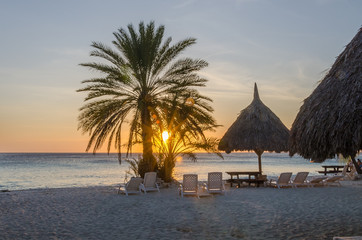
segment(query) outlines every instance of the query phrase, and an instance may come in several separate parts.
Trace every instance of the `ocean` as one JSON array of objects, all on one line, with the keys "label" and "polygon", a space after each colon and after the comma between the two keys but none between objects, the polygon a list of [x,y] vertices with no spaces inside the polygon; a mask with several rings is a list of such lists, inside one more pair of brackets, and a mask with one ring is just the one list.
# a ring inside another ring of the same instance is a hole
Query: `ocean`
[{"label": "ocean", "polygon": [[[107,154],[101,153],[96,155],[85,153],[0,153],[0,190],[19,190],[28,189],[51,188],[83,187],[92,186],[106,186],[124,183],[129,164],[123,160],[120,165],[116,154]],[[252,152],[243,152],[239,153],[223,154],[224,159],[221,159],[215,155],[204,153],[197,153],[198,159],[196,162],[183,158],[178,159],[174,172],[174,176],[176,180],[182,180],[182,175],[186,173],[198,173],[200,181],[207,180],[207,172],[218,171],[223,172],[223,179],[228,179],[227,171],[258,171],[258,164],[257,155]],[[262,172],[270,177],[277,177],[282,172],[293,172],[293,174],[302,171],[308,171],[312,175],[319,175],[317,171],[322,169],[323,164],[334,165],[344,164],[346,160],[340,159],[329,159],[322,163],[312,163],[299,156],[289,157],[287,153],[264,153],[262,156]],[[137,158],[137,154],[133,154],[133,157]],[[122,158],[126,157],[123,153]]]}]

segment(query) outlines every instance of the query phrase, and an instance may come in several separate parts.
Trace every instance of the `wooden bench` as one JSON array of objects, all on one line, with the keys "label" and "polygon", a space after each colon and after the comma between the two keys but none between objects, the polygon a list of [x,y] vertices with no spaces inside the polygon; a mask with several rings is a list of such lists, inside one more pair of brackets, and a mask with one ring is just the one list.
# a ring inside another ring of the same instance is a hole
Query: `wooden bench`
[{"label": "wooden bench", "polygon": [[[264,179],[258,179],[257,177],[259,174],[259,172],[226,172],[230,175],[230,179],[226,180],[230,185],[232,188],[233,184],[238,184],[239,188],[241,184],[246,183],[250,186],[252,183],[256,185],[258,188],[261,184],[262,185],[268,180]],[[240,178],[239,175],[247,175],[250,177],[246,178]],[[233,178],[233,176],[235,176],[238,178]],[[253,176],[255,177],[252,177]]]},{"label": "wooden bench", "polygon": [[233,184],[238,184],[239,188],[241,185],[241,184],[246,183],[250,186],[252,185],[250,184],[255,184],[258,188],[261,184],[262,186],[266,180],[264,179],[250,179],[244,178],[241,178],[237,179],[227,179],[227,182],[231,184],[231,188]]}]

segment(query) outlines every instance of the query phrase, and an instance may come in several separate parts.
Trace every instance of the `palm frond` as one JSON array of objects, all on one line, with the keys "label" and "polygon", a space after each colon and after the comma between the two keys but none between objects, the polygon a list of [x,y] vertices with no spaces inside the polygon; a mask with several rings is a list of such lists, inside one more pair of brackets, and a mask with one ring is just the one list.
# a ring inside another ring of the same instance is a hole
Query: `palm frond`
[{"label": "palm frond", "polygon": [[[80,109],[78,129],[90,135],[87,151],[91,149],[95,152],[107,141],[107,152],[111,151],[112,144],[119,153],[124,145],[127,150],[127,155],[132,152],[132,145],[142,142],[150,143],[150,136],[154,144],[168,152],[159,155],[172,159],[183,151],[191,152],[200,147],[207,147],[204,131],[212,131],[218,126],[212,115],[211,99],[199,93],[197,88],[205,86],[207,80],[198,76],[198,72],[209,65],[205,60],[187,58],[177,59],[184,50],[197,42],[195,38],[187,38],[171,45],[172,37],[164,38],[165,27],[161,25],[156,27],[153,21],[147,24],[140,22],[136,30],[132,24],[113,33],[112,48],[99,42],[92,42],[90,56],[102,59],[102,62],[95,62],[81,63],[80,65],[102,74],[103,76],[82,81],[86,86],[76,91],[87,93],[85,103]],[[169,130],[173,131],[174,136],[171,144],[166,147],[156,136],[162,130]],[[121,132],[125,123],[129,124],[128,143],[122,144]],[[144,156],[146,155],[152,160],[152,149],[143,149]],[[195,102],[190,105],[186,102],[190,99]],[[197,147],[194,142],[205,143]]]},{"label": "palm frond", "polygon": [[91,51],[90,56],[93,56],[102,58],[121,68],[124,66],[125,62],[123,58],[116,52],[111,48],[107,46],[102,43],[98,42],[92,42],[92,44],[91,46],[98,50],[95,50]]}]

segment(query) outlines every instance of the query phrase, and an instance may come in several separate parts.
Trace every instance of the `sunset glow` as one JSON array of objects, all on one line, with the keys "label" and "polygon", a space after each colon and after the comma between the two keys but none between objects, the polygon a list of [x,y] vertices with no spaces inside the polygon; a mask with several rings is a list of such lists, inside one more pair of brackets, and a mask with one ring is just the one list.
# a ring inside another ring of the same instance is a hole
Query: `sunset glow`
[{"label": "sunset glow", "polygon": [[[0,24],[2,31],[2,48],[0,62],[0,127],[0,152],[85,152],[90,137],[78,130],[79,109],[84,103],[85,94],[75,92],[82,86],[81,81],[99,76],[98,74],[81,67],[80,63],[91,62],[95,60],[89,56],[92,42],[100,42],[112,47],[113,33],[119,28],[126,28],[129,23],[136,27],[141,20],[146,22],[155,21],[156,26],[165,25],[165,37],[172,38],[172,45],[185,38],[196,38],[196,44],[182,54],[184,58],[201,59],[206,61],[208,66],[200,72],[200,78],[208,80],[203,87],[195,87],[212,100],[213,115],[219,126],[215,132],[206,132],[207,137],[221,138],[241,111],[252,102],[253,85],[257,82],[262,100],[280,119],[286,126],[290,128],[305,98],[309,96],[318,83],[324,76],[342,50],[356,34],[362,22],[362,1],[323,1],[319,0],[303,1],[212,1],[206,5],[201,1],[128,1],[112,1],[110,5],[99,2],[90,3],[84,0],[74,1],[19,1],[2,1],[0,5]],[[196,95],[187,95],[183,104],[197,108],[203,100]],[[124,124],[121,133],[122,146],[128,141],[130,125]],[[158,114],[152,113],[151,120],[156,124],[161,124]],[[99,152],[107,152],[107,146],[102,146]],[[139,151],[143,148],[135,146],[134,151]],[[112,146],[111,153],[118,150]],[[119,9],[123,9],[123,14],[119,15]],[[27,29],[25,33],[16,29]],[[131,117],[124,121],[131,122]],[[26,34],[28,41],[23,40]]]},{"label": "sunset glow", "polygon": [[165,132],[162,132],[162,138],[165,143],[167,141],[169,137],[169,133],[167,131],[163,131]]}]

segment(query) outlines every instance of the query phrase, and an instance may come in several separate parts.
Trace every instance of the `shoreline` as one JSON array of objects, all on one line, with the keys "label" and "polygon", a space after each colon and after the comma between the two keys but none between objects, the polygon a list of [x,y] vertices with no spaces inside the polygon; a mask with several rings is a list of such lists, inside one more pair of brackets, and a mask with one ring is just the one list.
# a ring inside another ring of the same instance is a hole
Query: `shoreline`
[{"label": "shoreline", "polygon": [[351,236],[362,235],[360,224],[362,220],[360,199],[362,199],[362,181],[352,181],[358,184],[344,184],[340,187],[299,188],[295,189],[252,188],[228,189],[226,194],[200,198],[190,197],[181,198],[178,194],[176,187],[163,188],[160,193],[155,192],[146,194],[127,196],[117,194],[117,186],[104,186],[18,190],[0,193],[0,231],[3,239],[105,239],[168,239],[172,238],[179,239],[331,239],[335,236]]},{"label": "shoreline", "polygon": [[[106,188],[110,187],[117,188],[121,185],[120,184],[124,185],[123,181],[121,184],[121,182],[119,183],[110,184],[104,185],[94,185],[82,186],[78,186],[50,187],[29,188],[19,189],[8,189],[4,188],[2,190],[0,186],[0,194],[3,193],[11,192],[24,191],[33,191],[40,190],[38,191],[46,190],[55,189],[53,190],[60,189],[69,189],[90,188]],[[360,186],[362,189],[362,180],[361,175],[358,179],[354,180],[341,180],[340,182],[342,186],[355,186],[353,185]],[[171,184],[172,185],[179,185],[182,181],[183,180],[179,181],[175,179],[174,180]],[[200,186],[207,181],[205,180],[199,180],[199,186]],[[309,176],[307,178],[308,182],[309,181],[314,178],[317,176]],[[272,178],[268,178],[268,180],[273,179],[277,179],[277,177],[270,177]],[[227,179],[223,179],[224,183],[226,184]],[[318,178],[319,177],[324,175],[317,175]],[[328,175],[328,177],[329,177],[334,175]],[[244,187],[241,188],[245,188],[245,185]],[[295,177],[295,175],[292,176]]]},{"label": "shoreline", "polygon": [[[123,183],[129,165],[125,162],[120,165],[114,157],[101,154],[93,155],[75,154],[50,154],[45,157],[37,154],[16,156],[10,157],[0,154],[0,191],[3,189],[13,190],[47,188],[59,188],[71,186],[87,187],[88,186],[100,186]],[[220,160],[212,155],[206,154],[200,154],[198,162],[193,162],[186,159],[178,161],[174,171],[174,178],[180,181],[184,173],[193,173],[198,174],[200,180],[207,180],[207,176],[208,172],[218,171],[223,172],[223,179],[228,178],[227,171],[256,171],[258,165],[255,153],[232,153],[225,156],[224,160]],[[306,161],[299,157],[290,158],[287,154],[265,153],[263,160],[263,173],[270,178],[274,178],[279,176],[281,172],[291,172],[295,173],[308,171],[310,176],[314,176],[319,175],[318,171],[323,169],[320,164],[306,162]],[[340,164],[336,160],[326,161],[327,165]]]}]

